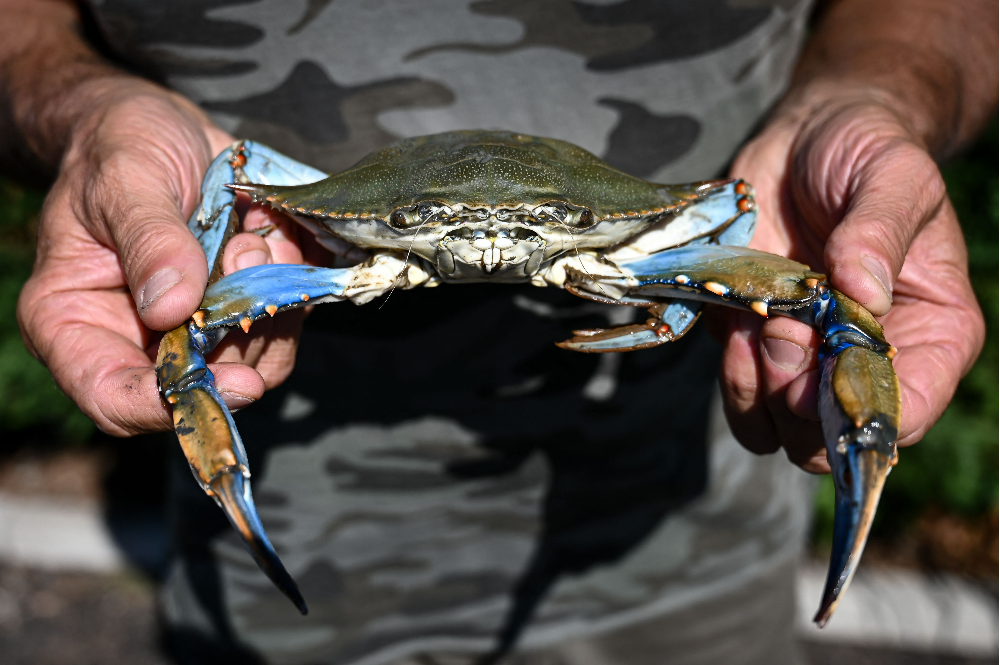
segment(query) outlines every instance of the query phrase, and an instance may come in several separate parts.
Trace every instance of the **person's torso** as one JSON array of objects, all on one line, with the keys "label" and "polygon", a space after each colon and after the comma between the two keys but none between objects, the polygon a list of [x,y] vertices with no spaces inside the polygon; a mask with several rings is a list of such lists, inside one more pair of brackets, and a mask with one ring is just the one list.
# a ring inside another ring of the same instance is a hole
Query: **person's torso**
[{"label": "person's torso", "polygon": [[[329,304],[312,315],[292,378],[237,418],[247,444],[264,522],[314,611],[304,621],[246,560],[220,512],[190,483],[178,482],[178,562],[168,583],[166,616],[176,625],[250,644],[276,662],[373,663],[425,649],[486,649],[520,632],[534,614],[526,639],[532,645],[653,615],[737,574],[736,559],[753,532],[729,526],[720,534],[716,515],[763,511],[753,545],[759,553],[786,552],[789,501],[779,483],[726,471],[727,487],[704,514],[668,525],[664,518],[704,490],[708,465],[705,428],[719,352],[701,332],[673,344],[629,354],[576,355],[553,346],[573,329],[623,323],[644,313],[586,302],[564,292],[527,286],[446,285],[433,290],[398,293],[360,308]],[[330,173],[344,168],[395,139],[458,129],[504,129],[572,141],[627,172],[660,183],[717,177],[785,87],[803,38],[809,0],[589,0],[567,1],[505,0],[321,0],[195,3],[106,0],[94,3],[99,24],[115,49],[196,101],[233,136],[258,140]]]}]

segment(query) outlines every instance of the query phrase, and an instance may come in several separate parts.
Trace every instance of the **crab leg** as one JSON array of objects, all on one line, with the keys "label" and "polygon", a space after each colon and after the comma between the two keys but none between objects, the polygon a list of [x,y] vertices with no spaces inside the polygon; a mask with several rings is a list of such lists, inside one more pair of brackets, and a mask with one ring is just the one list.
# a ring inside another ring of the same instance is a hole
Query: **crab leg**
[{"label": "crab leg", "polygon": [[260,284],[269,297],[255,303],[247,280],[255,273],[241,272],[238,277],[222,284],[221,258],[224,245],[239,229],[239,219],[235,212],[236,193],[226,186],[249,181],[286,185],[302,184],[322,180],[326,174],[289,158],[264,145],[249,141],[238,141],[212,162],[201,185],[202,200],[187,224],[205,251],[211,285],[201,308],[191,322],[166,334],[160,345],[157,367],[161,396],[172,405],[175,430],[197,482],[218,503],[241,536],[258,565],[293,602],[303,614],[308,610],[296,585],[279,560],[264,531],[252,498],[246,454],[232,417],[215,388],[214,378],[204,358],[237,322],[245,328],[260,315],[301,304],[303,294],[321,298],[330,295],[331,286],[317,279],[323,276],[300,271],[307,283],[282,285],[304,287],[292,295],[276,289],[275,275],[287,274],[268,266],[272,280],[265,274]]},{"label": "crab leg", "polygon": [[325,173],[291,159],[264,145],[253,141],[246,140],[236,142],[227,150],[218,155],[207,171],[201,187],[202,200],[189,219],[188,226],[204,248],[212,282],[221,277],[221,262],[222,250],[226,242],[239,230],[239,221],[235,211],[236,193],[228,185],[251,182],[278,185],[299,185],[318,181],[328,177]]},{"label": "crab leg", "polygon": [[295,583],[276,554],[263,528],[252,498],[248,463],[241,439],[231,415],[217,390],[205,357],[234,325],[248,330],[253,320],[310,303],[342,300],[345,289],[357,272],[351,269],[328,269],[294,265],[266,265],[240,271],[208,287],[202,306],[189,323],[166,334],[160,345],[157,363],[157,375],[162,396],[172,406],[175,431],[196,479],[204,491],[215,499],[242,538],[257,564],[304,615],[307,607]]},{"label": "crab leg", "polygon": [[[746,248],[705,244],[687,246],[617,263],[619,273],[610,275],[568,270],[567,289],[581,296],[601,300],[611,297],[634,305],[648,299],[655,318],[645,325],[655,333],[663,306],[654,303],[665,298],[704,301],[750,310],[763,316],[786,315],[814,326],[825,337],[820,353],[821,378],[819,407],[827,452],[836,488],[835,531],[828,578],[820,608],[814,620],[822,627],[833,613],[855,572],[867,538],[885,480],[897,460],[896,441],[900,415],[900,388],[891,363],[896,350],[886,342],[880,325],[865,308],[826,284],[825,276],[789,259]],[[648,337],[626,328],[603,331],[585,331],[560,346],[586,352],[637,349]],[[616,348],[609,348],[611,339],[620,340]]]}]

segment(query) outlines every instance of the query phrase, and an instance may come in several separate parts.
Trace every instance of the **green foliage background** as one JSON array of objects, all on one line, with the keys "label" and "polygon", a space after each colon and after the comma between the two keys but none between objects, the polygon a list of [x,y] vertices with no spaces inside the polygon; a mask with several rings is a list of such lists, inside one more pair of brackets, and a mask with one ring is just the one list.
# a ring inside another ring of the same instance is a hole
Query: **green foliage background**
[{"label": "green foliage background", "polygon": [[80,444],[94,432],[94,425],[56,386],[48,372],[26,349],[21,338],[15,314],[18,296],[24,282],[30,274],[34,256],[34,236],[35,222],[44,197],[42,193],[20,187],[7,180],[0,180],[0,439],[3,443],[0,450],[15,448],[28,430],[55,438],[68,444]]},{"label": "green foliage background", "polygon": [[[970,151],[944,166],[943,171],[969,245],[971,279],[989,325],[985,349],[968,376],[962,381],[955,399],[941,419],[919,445],[904,450],[884,492],[875,531],[892,533],[903,529],[930,506],[971,518],[996,509],[998,473],[998,323],[998,145],[997,122],[993,122],[990,129]],[[0,441],[0,452],[17,448],[30,432],[35,441],[40,434],[59,445],[74,445],[88,440],[95,427],[54,384],[46,369],[29,354],[22,343],[14,313],[20,288],[30,274],[34,253],[34,223],[42,204],[43,194],[0,179]],[[832,531],[833,485],[828,476],[821,480],[816,502],[816,535],[824,541]]]}]

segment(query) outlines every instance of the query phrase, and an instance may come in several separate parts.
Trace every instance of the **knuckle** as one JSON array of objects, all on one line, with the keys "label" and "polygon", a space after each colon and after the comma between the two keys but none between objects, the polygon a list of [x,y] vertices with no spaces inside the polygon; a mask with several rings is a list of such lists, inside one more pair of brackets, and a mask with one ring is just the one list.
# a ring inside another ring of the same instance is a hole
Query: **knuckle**
[{"label": "knuckle", "polygon": [[720,379],[720,385],[729,405],[740,413],[745,413],[760,402],[761,396],[761,389],[760,382],[756,376],[749,376],[745,373],[732,370],[724,366]]}]

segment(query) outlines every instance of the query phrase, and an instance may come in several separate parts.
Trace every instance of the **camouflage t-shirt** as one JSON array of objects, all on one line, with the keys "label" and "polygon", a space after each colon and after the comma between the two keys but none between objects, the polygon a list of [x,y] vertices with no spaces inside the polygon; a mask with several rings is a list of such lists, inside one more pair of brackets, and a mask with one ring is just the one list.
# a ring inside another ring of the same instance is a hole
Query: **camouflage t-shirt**
[{"label": "camouflage t-shirt", "polygon": [[[754,458],[739,448],[723,422],[713,387],[719,352],[706,335],[695,332],[677,343],[631,354],[584,356],[553,347],[573,329],[628,322],[634,310],[587,303],[562,292],[525,286],[475,285],[398,293],[385,303],[358,308],[345,304],[320,307],[308,321],[295,372],[285,384],[236,417],[248,449],[262,520],[312,610],[304,619],[254,566],[224,519],[182,468],[174,483],[176,554],[165,586],[163,611],[173,634],[204,642],[237,644],[273,663],[378,663],[429,652],[486,652],[515,643],[534,648],[626,626],[732,592],[796,557],[808,517],[808,481],[783,458]],[[93,4],[105,37],[122,55],[201,104],[221,126],[239,137],[254,138],[326,171],[338,171],[394,139],[457,129],[503,129],[570,140],[631,174],[666,183],[718,176],[786,85],[804,34],[809,0],[482,0],[264,0],[259,2],[107,0]]]}]

